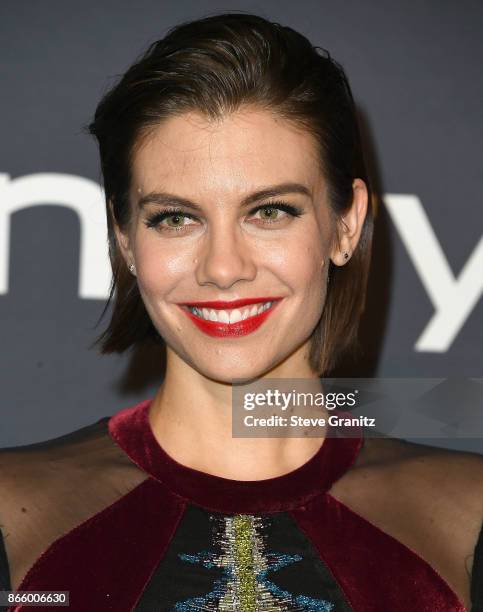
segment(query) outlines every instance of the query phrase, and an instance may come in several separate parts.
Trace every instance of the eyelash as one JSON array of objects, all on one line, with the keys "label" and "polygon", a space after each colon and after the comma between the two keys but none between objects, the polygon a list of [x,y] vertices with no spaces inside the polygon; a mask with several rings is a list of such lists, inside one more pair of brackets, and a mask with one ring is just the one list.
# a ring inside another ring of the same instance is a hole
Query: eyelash
[{"label": "eyelash", "polygon": [[[196,219],[196,216],[183,212],[177,208],[168,208],[155,213],[146,219],[145,223],[147,227],[157,229],[161,222],[167,218],[174,216],[186,217],[187,218]],[[281,201],[276,201],[271,203],[258,206],[250,211],[250,215],[256,214],[259,210],[276,209],[286,212],[293,217],[299,217],[305,212],[300,208]],[[173,231],[177,232],[182,231],[188,226],[184,226],[177,227],[170,227],[164,226],[161,231]],[[281,221],[275,220],[267,220],[263,223],[270,224],[278,223]]]}]

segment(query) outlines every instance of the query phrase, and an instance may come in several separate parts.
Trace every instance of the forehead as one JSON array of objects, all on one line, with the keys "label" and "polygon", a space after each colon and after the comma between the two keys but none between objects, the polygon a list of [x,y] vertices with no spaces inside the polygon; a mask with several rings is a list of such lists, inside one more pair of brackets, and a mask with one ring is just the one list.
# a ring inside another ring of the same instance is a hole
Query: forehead
[{"label": "forehead", "polygon": [[196,190],[196,197],[201,198],[205,192],[214,195],[241,194],[264,185],[285,181],[298,181],[315,191],[320,185],[322,177],[315,138],[307,131],[298,129],[286,120],[265,110],[245,108],[214,122],[197,113],[191,112],[170,118],[155,127],[142,141],[133,155],[132,167],[133,187],[138,191],[146,191],[158,186],[191,198]]}]

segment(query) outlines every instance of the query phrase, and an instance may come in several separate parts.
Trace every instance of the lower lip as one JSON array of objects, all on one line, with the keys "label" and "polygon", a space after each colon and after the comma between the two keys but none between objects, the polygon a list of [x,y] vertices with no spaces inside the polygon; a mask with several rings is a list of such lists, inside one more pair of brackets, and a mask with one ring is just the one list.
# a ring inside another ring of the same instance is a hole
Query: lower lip
[{"label": "lower lip", "polygon": [[181,308],[185,313],[195,324],[201,331],[208,335],[216,337],[237,337],[246,335],[252,333],[261,326],[274,310],[281,300],[273,303],[271,307],[260,314],[248,318],[232,324],[228,324],[219,322],[202,319],[193,314],[188,308]]}]

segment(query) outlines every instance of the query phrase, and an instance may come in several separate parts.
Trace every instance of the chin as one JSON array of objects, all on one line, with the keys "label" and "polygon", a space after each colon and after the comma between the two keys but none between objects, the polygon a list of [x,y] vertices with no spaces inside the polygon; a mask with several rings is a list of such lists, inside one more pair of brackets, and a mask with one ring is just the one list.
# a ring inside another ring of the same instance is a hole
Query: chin
[{"label": "chin", "polygon": [[217,367],[212,364],[201,368],[199,363],[197,370],[205,377],[220,383],[232,384],[234,380],[238,380],[241,379],[246,382],[260,378],[268,372],[274,366],[268,363],[265,367],[252,365],[248,366],[240,366],[237,362],[231,367],[225,363],[219,367]]}]

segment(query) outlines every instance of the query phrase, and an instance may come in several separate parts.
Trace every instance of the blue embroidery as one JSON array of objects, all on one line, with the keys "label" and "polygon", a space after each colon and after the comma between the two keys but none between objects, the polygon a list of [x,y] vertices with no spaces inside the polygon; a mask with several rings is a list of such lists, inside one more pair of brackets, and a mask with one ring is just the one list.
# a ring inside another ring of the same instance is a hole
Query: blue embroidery
[{"label": "blue embroidery", "polygon": [[188,612],[193,610],[227,612],[254,612],[266,610],[272,612],[280,611],[303,612],[331,612],[336,604],[323,599],[316,599],[302,595],[295,595],[280,588],[267,577],[282,568],[302,560],[302,556],[298,554],[281,554],[266,550],[265,535],[270,518],[266,517],[247,515],[226,516],[222,515],[210,515],[211,520],[215,522],[215,532],[213,538],[214,550],[204,550],[194,554],[179,553],[179,558],[187,563],[200,564],[207,569],[218,568],[222,570],[222,576],[214,581],[212,590],[204,596],[192,598],[177,603],[173,609],[177,612]]}]

